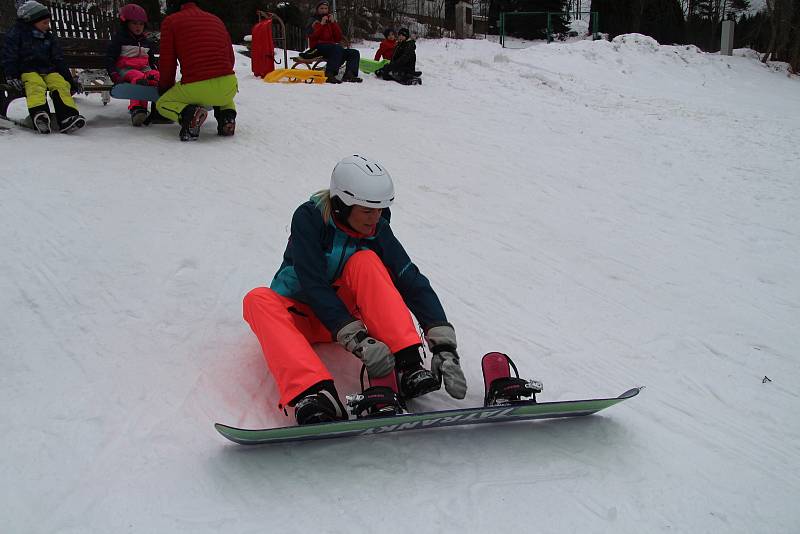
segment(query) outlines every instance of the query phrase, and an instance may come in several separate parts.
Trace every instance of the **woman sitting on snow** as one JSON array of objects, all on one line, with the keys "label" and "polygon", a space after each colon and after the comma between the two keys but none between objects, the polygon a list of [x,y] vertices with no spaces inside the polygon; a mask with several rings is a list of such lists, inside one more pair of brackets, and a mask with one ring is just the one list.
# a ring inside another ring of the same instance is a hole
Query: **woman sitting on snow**
[{"label": "woman sitting on snow", "polygon": [[[363,361],[371,386],[365,392],[378,399],[366,413],[373,415],[397,414],[403,401],[440,389],[442,379],[447,391],[453,398],[463,399],[466,393],[466,381],[460,366],[454,329],[447,321],[443,308],[428,280],[413,263],[391,229],[389,207],[394,199],[394,188],[390,175],[379,162],[359,155],[343,158],[334,168],[329,189],[318,192],[296,209],[291,224],[291,233],[282,264],[269,287],[255,288],[244,297],[243,314],[260,342],[265,359],[280,391],[279,408],[294,407],[297,424],[305,424],[346,419],[347,415],[338,395],[330,373],[312,348],[311,343],[336,341]],[[419,320],[432,355],[430,372],[422,366],[420,337],[410,312]]]},{"label": "woman sitting on snow", "polygon": [[[141,6],[134,4],[126,4],[120,10],[119,16],[121,24],[120,30],[114,35],[107,51],[108,73],[114,83],[129,83],[143,85],[157,86],[159,82],[159,73],[155,59],[156,49],[152,41],[146,36],[144,32],[148,19],[146,12]],[[143,100],[131,100],[128,108],[130,113],[133,126],[141,126],[146,120],[148,113],[148,102]]]}]

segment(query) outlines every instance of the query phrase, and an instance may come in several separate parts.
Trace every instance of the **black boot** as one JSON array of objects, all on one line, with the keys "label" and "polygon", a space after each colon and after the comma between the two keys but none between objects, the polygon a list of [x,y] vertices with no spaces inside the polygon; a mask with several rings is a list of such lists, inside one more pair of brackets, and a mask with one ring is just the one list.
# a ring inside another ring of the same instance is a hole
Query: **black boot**
[{"label": "black boot", "polygon": [[136,106],[130,110],[131,120],[132,126],[136,127],[140,127],[147,121],[148,115],[147,108],[139,106]]},{"label": "black boot", "polygon": [[61,121],[60,126],[60,133],[70,133],[79,129],[85,126],[86,122],[84,117],[79,114],[75,114],[77,115],[72,115]]},{"label": "black boot", "polygon": [[440,389],[441,385],[434,377],[433,374],[422,366],[422,360],[420,356],[421,345],[413,345],[395,353],[395,365],[397,370],[399,387],[401,396],[405,399],[415,398]]},{"label": "black boot", "polygon": [[298,425],[302,425],[325,422],[330,422],[347,419],[346,411],[339,398],[332,380],[328,380],[316,384],[302,393],[288,404],[295,407],[295,417]]},{"label": "black boot", "polygon": [[86,122],[84,117],[79,114],[77,109],[64,103],[58,91],[51,91],[50,95],[59,124],[59,131],[62,133],[69,133],[83,127]]},{"label": "black boot", "polygon": [[196,140],[199,136],[199,131],[207,116],[207,111],[202,106],[190,105],[185,107],[181,114],[179,121],[181,126],[179,136],[181,141],[191,141]]},{"label": "black boot", "polygon": [[214,107],[214,114],[218,124],[217,131],[219,136],[232,136],[235,134],[236,120],[237,112],[232,109],[227,109],[223,110],[218,107]]},{"label": "black boot", "polygon": [[145,120],[143,124],[146,126],[153,124],[172,124],[173,121],[165,117],[158,112],[157,108],[154,104],[150,113]]},{"label": "black boot", "polygon": [[29,109],[33,129],[42,134],[49,134],[52,130],[49,107],[46,105],[37,106]]}]

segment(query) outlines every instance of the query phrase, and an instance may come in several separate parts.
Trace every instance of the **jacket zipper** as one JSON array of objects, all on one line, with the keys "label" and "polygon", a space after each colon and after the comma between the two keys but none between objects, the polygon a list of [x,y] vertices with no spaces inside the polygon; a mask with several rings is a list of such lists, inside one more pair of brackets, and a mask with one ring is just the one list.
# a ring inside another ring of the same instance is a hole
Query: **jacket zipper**
[{"label": "jacket zipper", "polygon": [[347,236],[340,258],[339,263],[336,270],[334,274],[334,280],[338,279],[340,275],[341,271],[343,267],[344,260],[347,253],[347,249],[349,244],[350,238],[351,237]]}]

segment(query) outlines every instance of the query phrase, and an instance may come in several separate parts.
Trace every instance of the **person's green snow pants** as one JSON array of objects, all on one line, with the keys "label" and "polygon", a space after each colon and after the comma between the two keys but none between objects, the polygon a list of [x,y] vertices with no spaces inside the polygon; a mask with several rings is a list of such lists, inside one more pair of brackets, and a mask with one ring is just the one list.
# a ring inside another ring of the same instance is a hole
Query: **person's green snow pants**
[{"label": "person's green snow pants", "polygon": [[238,90],[238,84],[235,75],[231,75],[185,84],[178,82],[161,96],[156,104],[158,112],[164,117],[177,122],[184,108],[189,105],[194,105],[206,107],[218,107],[222,110],[230,109],[235,110],[234,98]]}]

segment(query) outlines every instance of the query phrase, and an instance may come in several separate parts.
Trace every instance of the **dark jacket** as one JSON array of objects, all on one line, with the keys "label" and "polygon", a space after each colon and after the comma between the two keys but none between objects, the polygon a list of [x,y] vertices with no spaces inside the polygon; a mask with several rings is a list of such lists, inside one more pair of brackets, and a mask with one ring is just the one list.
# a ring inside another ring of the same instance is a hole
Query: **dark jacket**
[{"label": "dark jacket", "polygon": [[139,70],[147,66],[153,69],[157,69],[157,62],[156,58],[157,48],[153,41],[144,34],[136,36],[123,26],[113,37],[107,50],[107,70],[109,75],[116,84],[122,76],[121,69],[129,69],[133,68]]},{"label": "dark jacket", "polygon": [[202,10],[193,2],[181,4],[180,11],[166,17],[161,24],[161,33],[159,67],[160,76],[159,89],[164,92],[175,84],[177,65],[179,60],[181,69],[181,83],[186,84],[234,74],[234,54],[229,33],[220,19],[214,15]]},{"label": "dark jacket", "polygon": [[19,78],[22,73],[29,72],[36,72],[40,74],[60,73],[68,82],[72,83],[72,76],[64,61],[63,53],[58,41],[51,31],[44,33],[37,30],[29,23],[18,21],[7,33],[2,55],[2,64],[6,78]]},{"label": "dark jacket", "polygon": [[413,73],[416,69],[416,47],[415,40],[411,39],[406,40],[398,43],[394,51],[393,57],[387,67],[390,72]]},{"label": "dark jacket", "polygon": [[429,282],[412,261],[390,228],[390,209],[384,209],[374,236],[368,237],[356,237],[338,227],[333,220],[325,224],[321,213],[312,200],[297,207],[292,219],[290,237],[283,257],[283,261],[270,286],[273,290],[282,295],[308,304],[320,320],[334,336],[341,328],[355,319],[337,295],[332,283],[339,278],[349,257],[358,250],[370,249],[380,257],[405,303],[426,331],[431,327],[448,323],[445,314],[437,295],[431,287]]}]

